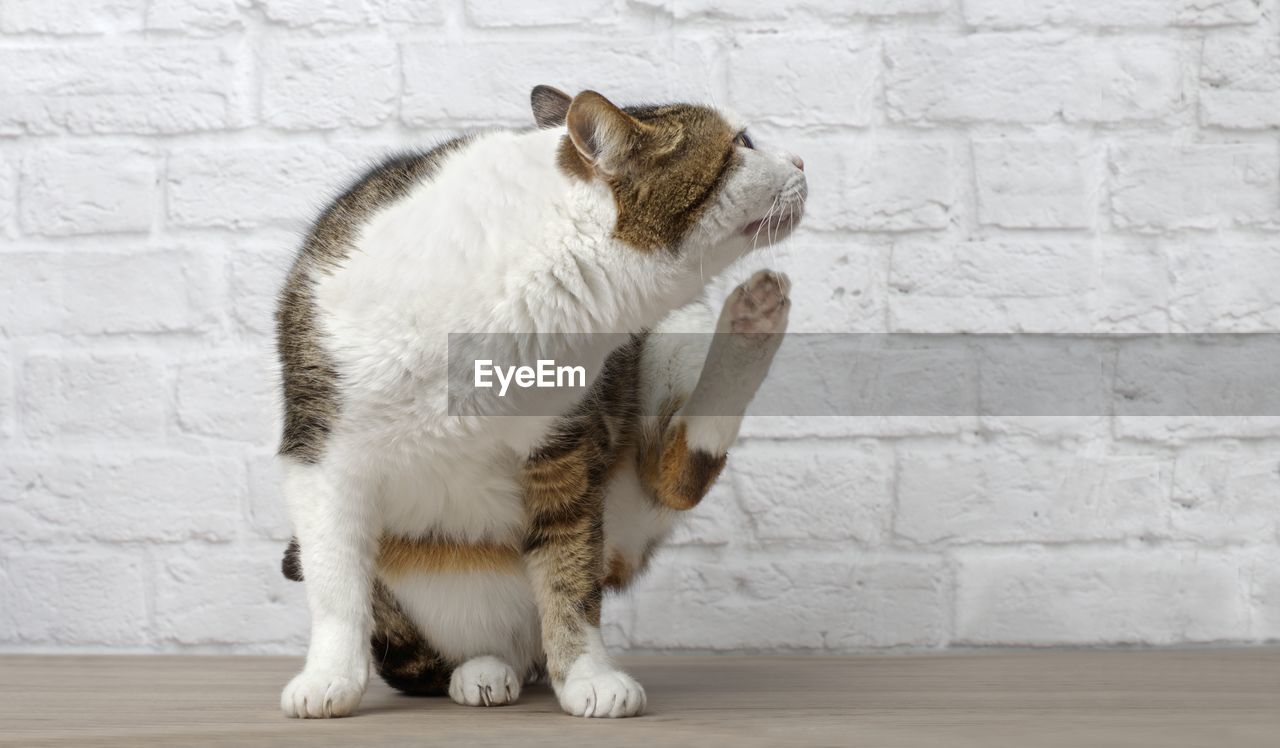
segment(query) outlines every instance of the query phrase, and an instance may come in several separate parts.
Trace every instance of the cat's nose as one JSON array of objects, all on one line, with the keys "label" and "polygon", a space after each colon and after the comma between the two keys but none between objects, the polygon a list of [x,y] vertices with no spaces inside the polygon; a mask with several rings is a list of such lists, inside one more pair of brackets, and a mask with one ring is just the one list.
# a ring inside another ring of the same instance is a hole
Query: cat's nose
[{"label": "cat's nose", "polygon": [[790,159],[797,169],[804,172],[804,163],[803,159],[799,156],[794,154],[790,154]]}]

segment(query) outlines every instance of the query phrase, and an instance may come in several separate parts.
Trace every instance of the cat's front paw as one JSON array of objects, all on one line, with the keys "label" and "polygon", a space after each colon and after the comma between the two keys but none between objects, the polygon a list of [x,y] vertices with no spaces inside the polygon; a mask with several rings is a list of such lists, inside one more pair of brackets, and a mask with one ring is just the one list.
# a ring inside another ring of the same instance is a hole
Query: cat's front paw
[{"label": "cat's front paw", "polygon": [[367,671],[363,679],[356,673],[340,673],[308,668],[294,677],[282,692],[281,707],[286,716],[300,718],[325,718],[349,716],[356,710],[362,698],[367,682]]},{"label": "cat's front paw", "polygon": [[498,706],[514,703],[520,694],[521,680],[512,667],[500,659],[490,656],[483,656],[470,659],[459,666],[452,672],[449,689],[449,696],[458,704],[470,706]]},{"label": "cat's front paw", "polygon": [[760,270],[733,291],[726,300],[717,331],[741,335],[743,340],[758,342],[773,340],[785,332],[788,320],[790,281],[786,274],[769,270]]},{"label": "cat's front paw", "polygon": [[616,670],[605,670],[595,674],[568,678],[558,692],[559,703],[564,711],[572,716],[618,718],[642,715],[646,705],[646,697],[643,687],[626,673]]}]

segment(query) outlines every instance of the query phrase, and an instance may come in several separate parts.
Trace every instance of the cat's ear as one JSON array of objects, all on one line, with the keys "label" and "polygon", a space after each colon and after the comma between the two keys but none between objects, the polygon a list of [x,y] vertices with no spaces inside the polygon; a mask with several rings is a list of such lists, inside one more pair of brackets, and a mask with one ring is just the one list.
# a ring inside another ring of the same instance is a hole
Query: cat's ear
[{"label": "cat's ear", "polygon": [[542,129],[556,128],[565,124],[567,114],[572,98],[566,93],[553,87],[545,85],[537,85],[532,89],[530,97],[533,115],[537,126]]},{"label": "cat's ear", "polygon": [[640,144],[643,126],[640,122],[624,112],[599,93],[587,90],[574,97],[567,112],[568,133],[575,147],[585,160],[604,174],[615,174],[624,166],[627,160]]}]

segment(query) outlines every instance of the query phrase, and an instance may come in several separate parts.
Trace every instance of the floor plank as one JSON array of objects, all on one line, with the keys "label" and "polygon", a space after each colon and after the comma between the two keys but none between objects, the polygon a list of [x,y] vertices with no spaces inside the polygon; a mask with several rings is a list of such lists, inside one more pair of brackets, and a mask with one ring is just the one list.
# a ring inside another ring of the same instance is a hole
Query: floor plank
[{"label": "floor plank", "polygon": [[1060,746],[1280,746],[1280,649],[1234,650],[1077,652],[1004,652],[844,658],[752,657],[673,657],[624,659],[624,664],[648,689],[650,712],[642,718],[618,721],[573,719],[560,713],[547,686],[529,688],[516,706],[487,709],[458,707],[446,699],[404,698],[375,682],[356,717],[338,720],[288,720],[277,711],[278,690],[299,665],[296,659],[268,657],[0,656],[0,745],[176,745],[197,743],[251,745],[427,745],[456,739],[470,745],[559,745],[579,741],[613,746],[732,745],[1055,747]]}]

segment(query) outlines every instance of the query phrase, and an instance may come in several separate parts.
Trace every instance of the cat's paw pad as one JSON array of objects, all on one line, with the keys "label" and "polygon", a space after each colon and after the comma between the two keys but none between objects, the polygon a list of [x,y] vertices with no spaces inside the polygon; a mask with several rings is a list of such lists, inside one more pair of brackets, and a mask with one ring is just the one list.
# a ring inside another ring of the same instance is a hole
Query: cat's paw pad
[{"label": "cat's paw pad", "polygon": [[762,269],[733,291],[726,300],[722,320],[723,331],[739,334],[748,340],[758,341],[770,339],[786,331],[790,301],[790,279],[783,273]]},{"label": "cat's paw pad", "polygon": [[622,671],[610,670],[590,676],[568,678],[559,691],[559,701],[564,711],[572,716],[617,718],[641,715],[646,707],[646,695],[639,683]]},{"label": "cat's paw pad", "polygon": [[490,656],[481,656],[468,660],[454,670],[450,679],[449,695],[458,704],[472,706],[498,706],[514,703],[520,694],[521,680],[513,668],[500,659]]},{"label": "cat's paw pad", "polygon": [[300,718],[328,718],[349,716],[356,710],[363,696],[367,679],[360,679],[356,674],[346,674],[317,670],[305,669],[287,684],[281,695],[281,708],[286,716]]}]

